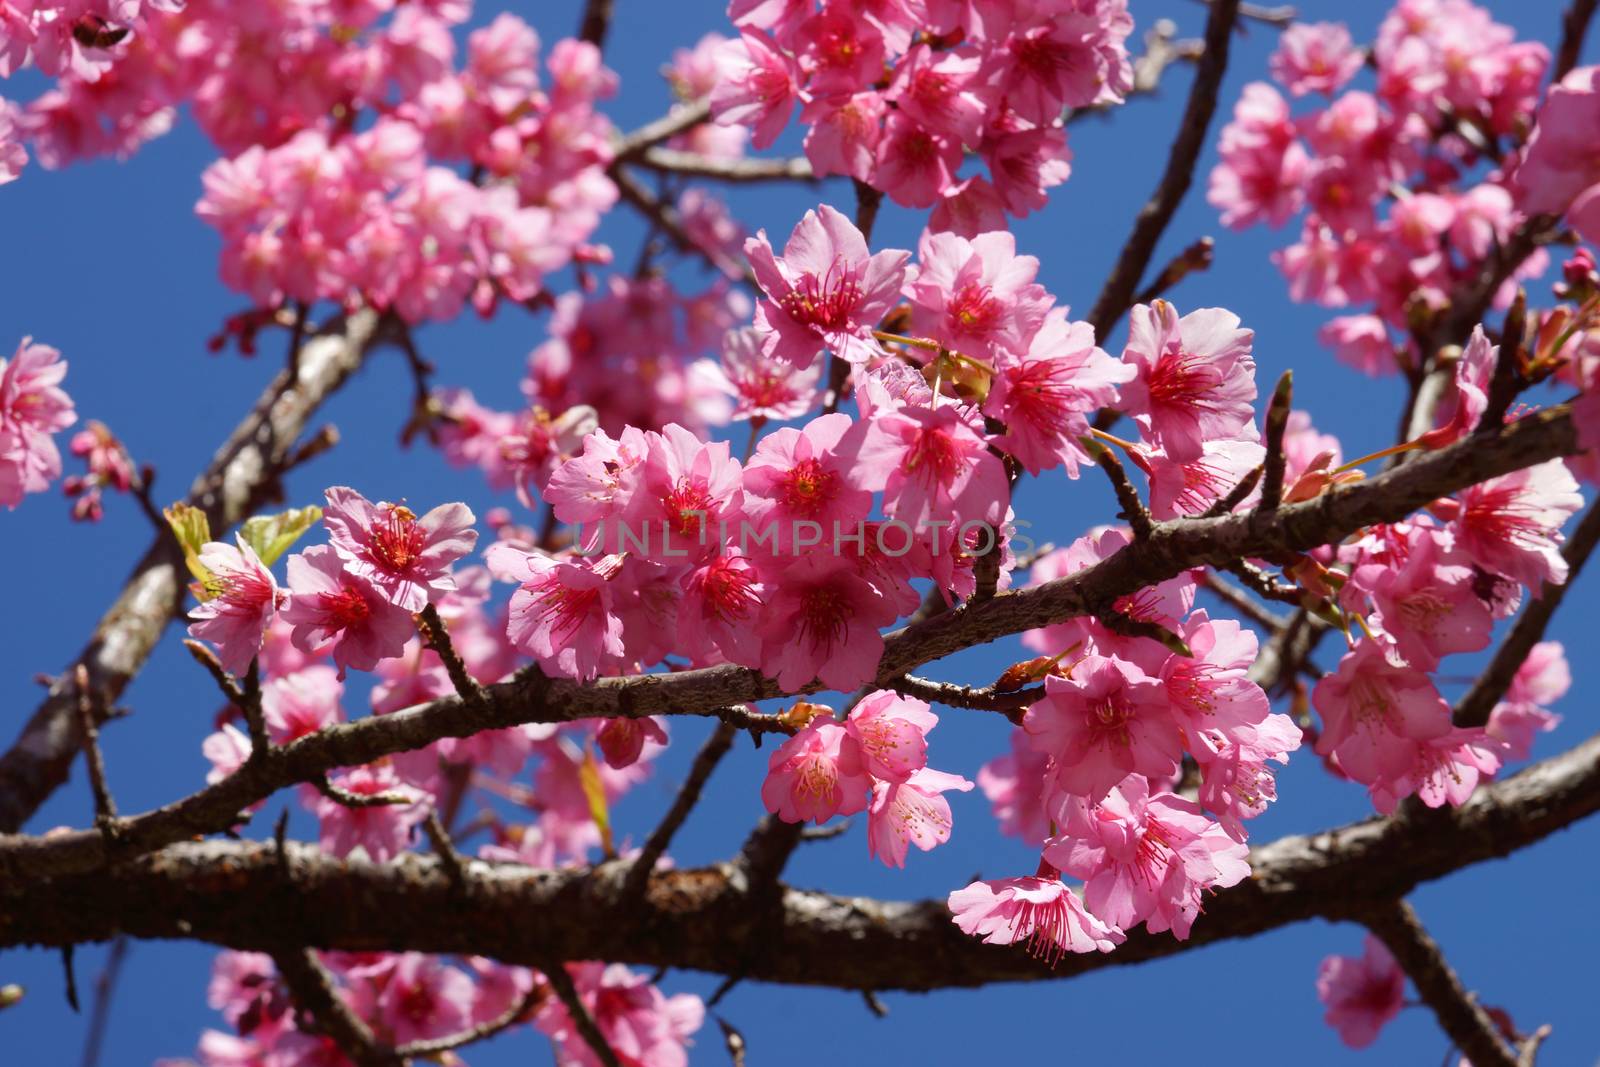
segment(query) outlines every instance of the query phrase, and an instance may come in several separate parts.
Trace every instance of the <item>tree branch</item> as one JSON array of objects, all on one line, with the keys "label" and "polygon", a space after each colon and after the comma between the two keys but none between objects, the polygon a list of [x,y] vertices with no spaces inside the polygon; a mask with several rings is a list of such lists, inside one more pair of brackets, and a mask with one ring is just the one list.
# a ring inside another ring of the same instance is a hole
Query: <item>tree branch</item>
[{"label": "tree branch", "polygon": [[1239,0],[1218,0],[1210,5],[1204,39],[1204,47],[1170,154],[1168,164],[1154,195],[1140,212],[1125,245],[1088,316],[1098,338],[1105,338],[1128,308],[1159,241],[1189,187],[1218,102],[1218,91],[1227,66],[1231,34],[1238,14]]},{"label": "tree branch", "polygon": [[[0,831],[16,832],[63,782],[83,740],[76,720],[75,669],[81,663],[104,707],[112,706],[144,664],[168,624],[182,615],[186,571],[180,547],[169,531],[161,531],[149,547],[74,664],[64,671],[0,761]],[[278,481],[296,441],[315,412],[389,335],[388,322],[369,310],[336,320],[305,343],[295,374],[284,371],[274,379],[190,489],[186,502],[204,510],[215,533],[236,525],[279,491]]]},{"label": "tree branch", "polygon": [[877,990],[920,990],[1072,977],[1102,968],[1170,956],[1221,940],[1246,937],[1315,917],[1361,922],[1373,909],[1466,866],[1509,854],[1600,810],[1600,739],[1598,735],[1570,751],[1478,789],[1461,808],[1426,811],[1413,818],[1377,818],[1306,836],[1292,836],[1252,849],[1252,878],[1210,897],[1187,942],[1135,930],[1113,953],[1067,956],[1054,970],[1021,947],[984,945],[955,928],[943,901],[885,902],[784,888],[765,911],[757,905],[755,882],[734,865],[657,872],[643,900],[621,900],[612,881],[585,869],[537,870],[514,864],[471,863],[467,872],[472,892],[459,894],[437,859],[410,853],[386,863],[328,856],[313,846],[286,844],[293,880],[285,878],[272,844],[217,841],[176,845],[111,869],[45,881],[0,883],[0,946],[59,946],[114,937],[197,939],[244,950],[279,952],[311,945],[330,950],[423,952],[485,956],[537,968],[554,956],[685,968],[781,983]]},{"label": "tree branch", "polygon": [[719,722],[698,753],[673,804],[634,860],[627,874],[623,888],[624,897],[635,897],[643,891],[657,863],[665,853],[672,839],[699,800],[703,789],[716,767],[731,748],[736,736],[736,728],[727,722]]},{"label": "tree branch", "polygon": [[1417,988],[1419,993],[1457,1047],[1478,1067],[1517,1067],[1517,1061],[1500,1038],[1494,1023],[1476,999],[1462,985],[1437,944],[1426,931],[1409,903],[1399,899],[1388,906],[1377,908],[1364,922],[1383,942]]},{"label": "tree branch", "polygon": [[1562,22],[1562,37],[1552,70],[1552,83],[1558,83],[1577,65],[1589,26],[1600,4],[1600,0],[1573,0],[1564,15]]},{"label": "tree branch", "polygon": [[[980,643],[1076,617],[1094,615],[1116,599],[1203,565],[1226,566],[1240,559],[1269,558],[1337,542],[1369,524],[1397,521],[1427,503],[1489,478],[1577,451],[1576,433],[1568,408],[1559,405],[1421,457],[1410,464],[1297,504],[1218,517],[1157,523],[1148,539],[1132,543],[1105,560],[1065,577],[975,603],[888,634],[873,684],[885,686],[924,664]],[[774,732],[786,729],[779,720],[736,707],[743,702],[819,691],[817,681],[790,695],[754,669],[727,665],[679,672],[602,678],[586,683],[548,678],[532,666],[486,689],[482,705],[451,696],[404,710],[328,727],[247,763],[232,775],[182,800],[119,822],[116,855],[135,855],[199,834],[219,832],[239,821],[239,813],[285,786],[318,780],[334,767],[358,765],[438,741],[526,723],[689,713],[741,720],[735,724]],[[111,859],[107,842],[95,831],[64,831],[45,838],[0,835],[0,881],[78,872],[101,866]]]},{"label": "tree branch", "polygon": [[672,149],[653,147],[640,152],[633,161],[648,169],[674,174],[737,183],[776,181],[795,181],[813,183],[820,180],[805,157],[785,158],[747,158],[725,159]]}]

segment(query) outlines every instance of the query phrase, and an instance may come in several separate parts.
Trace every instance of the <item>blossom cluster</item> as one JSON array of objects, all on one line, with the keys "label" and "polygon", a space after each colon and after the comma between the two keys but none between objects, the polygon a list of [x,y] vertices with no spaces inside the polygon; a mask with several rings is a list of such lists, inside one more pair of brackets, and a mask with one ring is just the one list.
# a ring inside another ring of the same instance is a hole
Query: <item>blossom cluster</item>
[{"label": "blossom cluster", "polygon": [[[449,1038],[511,1018],[512,1025],[529,1024],[550,1039],[559,1062],[570,1067],[591,1067],[598,1061],[546,976],[537,971],[471,956],[455,964],[418,953],[326,953],[318,959],[335,981],[335,992],[380,1041],[391,1047]],[[304,1027],[294,1008],[291,992],[267,954],[229,950],[216,957],[206,999],[234,1031],[208,1030],[200,1037],[198,1054],[207,1066],[253,1064],[339,1065],[348,1062],[337,1044],[326,1035]],[[687,1049],[705,1019],[701,998],[687,994],[664,996],[648,978],[619,965],[584,962],[564,965],[581,1002],[615,1055],[625,1063],[688,1067]],[[166,1060],[160,1067],[184,1067],[192,1062]]]},{"label": "blossom cluster", "polygon": [[[1295,25],[1286,31],[1270,66],[1275,79],[1294,96],[1328,96],[1326,105],[1296,116],[1278,89],[1262,81],[1247,86],[1219,142],[1220,161],[1210,177],[1209,198],[1228,226],[1282,225],[1304,210],[1299,241],[1273,255],[1294,299],[1339,308],[1370,304],[1372,311],[1333,318],[1319,334],[1340,360],[1373,375],[1420,367],[1422,356],[1410,342],[1410,327],[1445,308],[1453,289],[1475,278],[1486,258],[1510,236],[1520,217],[1509,177],[1516,141],[1533,109],[1550,54],[1541,43],[1521,41],[1469,0],[1400,0],[1383,20],[1369,56],[1377,74],[1375,92],[1345,88],[1363,65],[1363,54],[1340,24]],[[1548,260],[1536,249],[1496,297],[1503,307],[1517,279],[1541,274]]]},{"label": "blossom cluster", "polygon": [[[267,308],[291,299],[307,304],[323,300],[393,309],[407,321],[454,318],[467,303],[487,315],[501,298],[524,303],[543,293],[545,277],[579,258],[603,255],[585,243],[616,195],[602,168],[610,161],[610,125],[593,107],[615,84],[592,44],[570,40],[558,41],[546,61],[553,83],[545,90],[537,80],[538,35],[514,16],[506,15],[468,35],[466,65],[454,71],[452,39],[442,24],[413,42],[405,66],[374,71],[363,95],[287,136],[256,143],[208,168],[197,212],[224,237],[222,280]],[[395,16],[374,47],[392,46],[394,33],[418,34],[417,20]],[[363,104],[379,118],[357,130],[355,109]],[[479,180],[464,177],[446,163],[472,163]],[[390,79],[399,87],[390,95],[382,91]]]},{"label": "blossom cluster", "polygon": [[60,387],[68,368],[57,350],[24,337],[10,360],[0,359],[0,503],[13,510],[26,494],[43,491],[62,473],[61,455],[52,435],[77,421],[72,398]]},{"label": "blossom cluster", "polygon": [[[782,3],[736,0],[729,9],[740,36],[722,44],[712,60],[718,75],[708,99],[718,122],[748,126],[754,148],[768,148],[786,127],[798,102],[805,131],[804,152],[817,175],[849,175],[908,207],[933,208],[930,228],[972,236],[1043,207],[1048,190],[1067,179],[1071,161],[1063,125],[1067,109],[1119,104],[1134,82],[1124,42],[1134,26],[1124,0],[1049,0],[1043,3],[894,0],[860,10],[832,0]],[[989,174],[959,175],[967,152],[982,158]]]}]

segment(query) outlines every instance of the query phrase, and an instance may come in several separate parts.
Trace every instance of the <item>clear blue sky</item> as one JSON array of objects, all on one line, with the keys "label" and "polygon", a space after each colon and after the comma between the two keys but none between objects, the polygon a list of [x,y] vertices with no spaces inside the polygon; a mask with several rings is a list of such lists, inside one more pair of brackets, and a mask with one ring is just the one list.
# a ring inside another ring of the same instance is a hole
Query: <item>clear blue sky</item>
[{"label": "clear blue sky", "polygon": [[[254,361],[207,355],[203,342],[243,302],[216,279],[217,237],[192,215],[201,172],[214,153],[188,120],[123,165],[105,161],[51,174],[33,166],[0,193],[0,348],[28,333],[63,350],[80,415],[107,421],[141,460],[159,467],[158,499],[177,496],[280,365],[279,337]],[[1347,1051],[1321,1022],[1312,980],[1322,955],[1359,949],[1358,928],[1314,923],[1083,979],[931,995],[886,995],[889,1019],[874,1019],[855,995],[742,985],[718,1009],[747,1035],[752,1065],[882,1062],[950,1063],[1029,1056],[1144,1065],[1291,1058],[1300,1064],[1438,1064],[1447,1041],[1424,1009],[1407,1010],[1366,1054]],[[1600,1049],[1600,1017],[1594,1010],[1594,826],[1584,825],[1505,861],[1479,866],[1417,892],[1413,902],[1468,984],[1529,1028],[1546,1021],[1556,1027],[1540,1058],[1545,1067],[1593,1064]],[[58,670],[76,653],[150,535],[127,500],[113,500],[100,526],[71,525],[60,497],[39,497],[0,519],[0,557],[10,560],[0,657],[0,742],[8,743],[39,697],[34,673]],[[1291,304],[1266,254],[1289,237],[1265,231],[1226,235],[1202,198],[1209,148],[1193,192],[1168,232],[1158,263],[1203,233],[1219,237],[1216,266],[1171,294],[1180,308],[1226,305],[1254,329],[1261,381],[1293,365],[1301,404],[1354,455],[1389,444],[1401,395],[1396,382],[1374,384],[1335,364],[1313,336],[1325,313]],[[1157,181],[1188,84],[1188,71],[1171,72],[1159,96],[1073,127],[1074,173],[1045,210],[1015,226],[1020,249],[1042,259],[1041,279],[1060,301],[1086,311],[1137,209]],[[313,502],[327,484],[352,483],[373,498],[466,501],[480,512],[497,503],[475,472],[455,472],[424,447],[396,462],[393,447],[408,407],[410,383],[398,355],[382,354],[325,411],[344,443],[290,481],[294,503]],[[123,700],[135,714],[104,732],[110,781],[125,812],[155,807],[197,787],[207,767],[198,749],[215,709],[209,687],[179,647],[175,628]],[[998,833],[979,792],[953,796],[954,840],[893,873],[867,857],[864,829],[802,849],[787,873],[794,884],[889,897],[941,896],[973,877],[1030,873],[1035,857]],[[135,943],[128,957],[102,1063],[116,1067],[191,1054],[201,1029],[221,1023],[203,1004],[212,951],[207,945]],[[673,49],[727,25],[718,2],[620,0],[607,58],[623,80],[610,114],[625,129],[660,114],[668,98],[657,71]],[[490,406],[513,408],[526,353],[543,338],[544,321],[512,310],[487,325],[474,319],[419,330],[419,343],[444,383],[468,385]],[[0,1015],[0,1061],[32,1065],[76,1063],[83,1025],[66,1008],[56,953],[0,952],[0,980],[28,986],[25,1003]],[[757,792],[766,760],[741,740],[674,849],[681,865],[729,856],[761,812]],[[1358,819],[1371,811],[1361,788],[1331,780],[1305,752],[1280,777],[1280,804],[1252,826],[1258,841]],[[1536,758],[1584,738],[1600,683],[1582,669],[1599,619],[1592,573],[1553,626],[1580,668],[1558,732],[1539,738]],[[1093,476],[1067,486],[1057,471],[1049,484],[1026,483],[1016,507],[1047,538],[1063,544],[1114,512],[1108,490]],[[934,765],[969,776],[1008,744],[994,716],[947,712],[931,740]],[[616,813],[621,832],[646,835],[704,735],[701,724],[674,724],[674,743],[651,781]],[[736,189],[733,207],[747,225],[781,235],[819,199],[848,206],[849,189]],[[1246,81],[1263,78],[1275,33],[1253,25],[1236,47],[1221,120]],[[957,656],[932,670],[940,678],[987,681],[1019,652],[1012,640]],[[549,1062],[543,1038],[526,1032],[468,1052],[476,1067]],[[92,814],[80,768],[31,826],[86,825]],[[575,0],[505,4],[535,25],[547,43],[576,28]],[[1495,2],[1489,6],[1523,33],[1553,39],[1561,4]],[[1308,19],[1351,18],[1357,39],[1369,38],[1386,4],[1305,0]],[[1140,33],[1157,17],[1176,18],[1186,35],[1198,33],[1205,13],[1193,0],[1133,0]],[[875,245],[914,248],[918,216],[886,204]],[[643,230],[625,209],[608,218],[601,234],[629,264]],[[693,1062],[726,1063],[715,1025],[708,1020]],[[672,973],[663,988],[708,993],[716,979]],[[77,971],[86,994],[105,950],[81,949]],[[36,83],[18,78],[0,90],[25,97]],[[479,0],[478,24],[503,9]]]}]

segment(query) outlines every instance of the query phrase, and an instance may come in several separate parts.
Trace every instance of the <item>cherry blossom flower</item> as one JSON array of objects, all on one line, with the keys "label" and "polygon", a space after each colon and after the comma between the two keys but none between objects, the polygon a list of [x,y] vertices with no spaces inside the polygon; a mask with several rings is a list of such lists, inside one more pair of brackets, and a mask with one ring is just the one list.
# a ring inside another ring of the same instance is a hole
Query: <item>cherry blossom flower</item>
[{"label": "cherry blossom flower", "polygon": [[710,104],[715,121],[722,124],[745,124],[753,127],[752,144],[757,149],[769,148],[788,121],[797,97],[793,65],[786,56],[770,47],[760,34],[745,31],[739,39],[726,41],[716,57],[722,74],[710,92]]},{"label": "cherry blossom flower", "polygon": [[1045,844],[1044,859],[1085,881],[1085,905],[1110,926],[1126,929],[1142,920],[1151,933],[1170,930],[1177,939],[1186,941],[1206,890],[1231,886],[1249,876],[1248,849],[1203,815],[1198,805],[1169,793],[1155,793],[1142,775],[1130,775],[1094,807],[1072,797],[1063,806],[1062,835]]},{"label": "cherry blossom flower", "polygon": [[1032,337],[1026,352],[1002,360],[983,409],[1006,425],[1007,431],[994,442],[1018,460],[1029,473],[1037,475],[1047,468],[1063,465],[1069,477],[1077,478],[1080,463],[1087,461],[1077,439],[1089,431],[1088,413],[1116,404],[1119,386],[1134,378],[1136,369],[1112,357],[1096,346],[1091,325],[1068,320],[1066,308],[1052,309]]},{"label": "cherry blossom flower", "polygon": [[1315,747],[1318,755],[1336,754],[1340,767],[1351,777],[1365,784],[1404,777],[1411,769],[1415,758],[1405,742],[1439,739],[1450,732],[1450,710],[1425,672],[1391,662],[1380,642],[1366,639],[1343,657],[1336,672],[1321,679],[1313,693],[1313,702],[1324,722]]},{"label": "cherry blossom flower", "polygon": [[188,614],[194,621],[187,630],[191,637],[211,642],[217,649],[218,658],[224,669],[235,675],[242,675],[261,648],[265,632],[286,595],[280,591],[272,574],[241,535],[234,546],[218,542],[206,543],[198,553],[199,563],[210,575],[203,583],[206,599]]},{"label": "cherry blossom flower", "polygon": [[1279,39],[1279,46],[1269,61],[1273,77],[1297,97],[1311,92],[1333,95],[1360,70],[1364,63],[1362,51],[1354,45],[1348,30],[1342,23],[1294,23],[1285,29]]},{"label": "cherry blossom flower", "polygon": [[[666,998],[646,976],[635,974],[623,965],[591,962],[566,965],[580,999],[612,1051],[623,1062],[665,1067],[689,1067],[687,1048],[704,1020],[704,1006],[699,997],[687,993]],[[544,997],[534,1024],[555,1042],[560,1063],[572,1067],[600,1067],[600,1063],[587,1039],[574,1023],[559,997]]]},{"label": "cherry blossom flower", "polygon": [[918,264],[907,283],[906,294],[911,303],[913,329],[961,353],[994,361],[1001,353],[1023,354],[1042,324],[1053,300],[1035,280],[1039,263],[1035,257],[1016,254],[1015,236],[1006,231],[982,234],[970,240],[951,233],[925,233],[919,243]]},{"label": "cherry blossom flower", "polygon": [[507,634],[515,647],[536,659],[546,671],[583,681],[594,677],[604,665],[619,660],[623,656],[622,622],[614,612],[613,594],[608,575],[615,565],[608,560],[597,566],[586,560],[572,562],[517,548],[502,541],[486,550],[485,561],[497,579],[519,584],[512,596]]},{"label": "cherry blossom flower", "polygon": [[768,578],[770,592],[764,614],[758,624],[762,642],[760,670],[786,690],[793,692],[816,678],[831,689],[850,691],[866,683],[874,676],[884,645],[879,629],[893,621],[896,612],[883,594],[862,578],[850,560],[828,554],[801,555]]},{"label": "cherry blossom flower", "polygon": [[1546,708],[1565,695],[1571,684],[1571,673],[1561,642],[1547,641],[1535,644],[1515,674],[1503,700],[1492,711],[1485,731],[1504,747],[1504,757],[1506,761],[1528,759],[1535,733],[1552,731],[1562,719]]},{"label": "cherry blossom flower", "polygon": [[308,655],[319,656],[331,653],[341,677],[348,668],[369,672],[382,660],[401,655],[416,629],[410,613],[384,596],[372,584],[348,571],[337,550],[330,546],[313,546],[287,559],[288,597],[281,616],[292,627],[291,638],[295,646]]},{"label": "cherry blossom flower", "polygon": [[1017,837],[1030,846],[1040,846],[1050,832],[1050,820],[1045,808],[1045,790],[1050,758],[1033,747],[1025,730],[1011,730],[1010,751],[983,765],[976,775],[977,784],[989,801],[1002,833]]},{"label": "cherry blossom flower", "polygon": [[1064,953],[1109,952],[1125,938],[1120,930],[1103,922],[1083,906],[1082,900],[1058,877],[1040,876],[974,882],[951,893],[947,901],[955,922],[963,932],[992,944],[1025,943],[1033,954],[1055,963]]},{"label": "cherry blossom flower", "polygon": [[798,368],[792,363],[770,358],[762,350],[762,335],[752,327],[729,331],[723,344],[720,362],[705,361],[702,365],[712,377],[716,387],[734,399],[733,420],[766,419],[779,421],[798,418],[820,403],[820,387],[823,364],[816,360],[804,368]]},{"label": "cherry blossom flower", "polygon": [[1201,769],[1202,779],[1197,799],[1203,808],[1217,817],[1219,823],[1234,840],[1244,842],[1248,836],[1242,822],[1264,813],[1268,805],[1277,799],[1276,780],[1270,762],[1287,764],[1289,753],[1298,749],[1303,739],[1302,731],[1288,715],[1271,714],[1259,723],[1235,725],[1228,733],[1216,729],[1202,730],[1190,735],[1190,748]]},{"label": "cherry blossom flower", "polygon": [[866,809],[872,789],[872,780],[858,759],[846,759],[843,748],[856,745],[845,729],[829,716],[820,716],[777,748],[769,759],[768,772],[761,789],[762,800],[768,811],[788,822],[814,821],[819,824],[836,815],[849,815]]},{"label": "cherry blossom flower", "polygon": [[1187,731],[1219,730],[1231,736],[1241,727],[1261,723],[1270,713],[1270,704],[1264,691],[1247,675],[1257,656],[1258,642],[1255,634],[1233,619],[1210,619],[1205,611],[1196,611],[1186,620],[1182,635],[1193,656],[1171,655],[1161,667],[1159,675],[1174,710],[1181,718]]},{"label": "cherry blossom flower", "polygon": [[14,509],[25,494],[45,490],[62,472],[61,456],[52,436],[77,420],[72,400],[60,386],[68,367],[57,350],[24,337],[10,361],[0,359],[0,504]]},{"label": "cherry blossom flower", "polygon": [[1412,540],[1404,562],[1399,566],[1377,564],[1358,568],[1352,580],[1358,584],[1370,586],[1372,598],[1380,614],[1384,631],[1391,637],[1401,658],[1417,669],[1433,670],[1445,654],[1476,651],[1488,646],[1493,620],[1488,606],[1475,594],[1475,575],[1464,559],[1448,551],[1448,538],[1439,532],[1420,529]]},{"label": "cherry blossom flower", "polygon": [[334,670],[324,665],[312,665],[289,675],[270,679],[262,688],[261,699],[262,715],[273,743],[283,745],[342,721],[345,715],[339,703],[343,688]]},{"label": "cherry blossom flower", "polygon": [[1569,568],[1559,552],[1561,526],[1583,503],[1576,481],[1559,460],[1552,460],[1473,485],[1459,493],[1461,513],[1451,525],[1458,547],[1476,566],[1519,582],[1537,592],[1543,582],[1563,584]]},{"label": "cherry blossom flower", "polygon": [[605,720],[596,733],[596,741],[607,765],[620,770],[632,765],[639,760],[647,741],[664,746],[667,741],[667,733],[659,720],[653,717],[631,718],[618,717]]},{"label": "cherry blossom flower", "polygon": [[381,502],[375,505],[353,489],[340,486],[326,490],[327,507],[322,518],[329,531],[331,545],[345,561],[345,570],[369,582],[396,606],[415,613],[455,587],[449,571],[452,562],[471,551],[477,539],[472,512],[463,504],[440,505],[420,517],[404,505]]},{"label": "cherry blossom flower", "polygon": [[420,953],[407,952],[399,955],[369,1009],[379,1031],[395,1044],[432,1039],[460,1032],[470,1025],[474,988],[472,980],[460,969],[442,963],[438,958]]},{"label": "cherry blossom flower", "polygon": [[1092,802],[1098,801],[1130,774],[1171,775],[1177,771],[1181,750],[1179,727],[1161,683],[1127,661],[1090,654],[1077,662],[1069,679],[1051,675],[1045,678],[1046,696],[1029,707],[1022,723],[1036,748],[1054,758],[1055,785],[1065,792],[1086,796]]},{"label": "cherry blossom flower", "polygon": [[813,544],[834,536],[835,531],[852,531],[868,515],[873,501],[870,492],[853,484],[851,458],[840,450],[841,442],[853,424],[849,416],[835,412],[816,417],[799,429],[783,427],[762,438],[744,472],[743,484],[749,532],[741,528],[741,548],[752,547],[745,541],[771,540],[773,552],[794,553],[796,540],[815,538]]},{"label": "cherry blossom flower", "polygon": [[1130,336],[1122,358],[1136,368],[1136,378],[1121,387],[1121,406],[1174,462],[1187,462],[1201,458],[1205,441],[1239,437],[1253,417],[1255,364],[1251,352],[1253,332],[1239,328],[1239,317],[1221,309],[1200,309],[1180,318],[1172,304],[1157,299],[1152,305],[1136,305],[1130,312]]},{"label": "cherry blossom flower", "polygon": [[914,844],[925,852],[949,840],[952,824],[949,804],[941,794],[949,790],[971,791],[973,783],[959,776],[923,767],[902,781],[874,781],[867,828],[870,855],[880,859],[888,866],[903,869],[910,845]]},{"label": "cherry blossom flower", "polygon": [[757,308],[756,327],[766,333],[766,354],[806,368],[824,346],[851,363],[865,363],[880,351],[872,336],[873,327],[894,302],[902,286],[909,252],[888,250],[871,255],[860,231],[836,209],[823,205],[805,215],[788,240],[782,258],[775,257],[764,230],[746,242],[745,249],[757,281],[766,297]]},{"label": "cherry blossom flower", "polygon": [[845,755],[847,761],[858,756],[867,773],[876,779],[892,783],[905,782],[926,767],[926,735],[939,721],[926,702],[901,695],[891,690],[878,690],[863,697],[851,711],[845,722],[845,729],[855,744]]},{"label": "cherry blossom flower", "polygon": [[1324,1020],[1339,1032],[1340,1039],[1351,1048],[1365,1048],[1373,1042],[1382,1028],[1401,1011],[1405,998],[1405,975],[1385,946],[1372,935],[1365,938],[1363,955],[1359,957],[1329,956],[1320,963],[1316,986],[1319,998],[1327,1008]]},{"label": "cherry blossom flower", "polygon": [[875,412],[840,443],[840,452],[852,463],[848,476],[859,489],[884,492],[885,510],[892,517],[915,528],[959,516],[966,520],[998,523],[1009,501],[1010,488],[1002,463],[989,451],[980,423],[954,405],[926,408],[907,405],[893,411]]}]

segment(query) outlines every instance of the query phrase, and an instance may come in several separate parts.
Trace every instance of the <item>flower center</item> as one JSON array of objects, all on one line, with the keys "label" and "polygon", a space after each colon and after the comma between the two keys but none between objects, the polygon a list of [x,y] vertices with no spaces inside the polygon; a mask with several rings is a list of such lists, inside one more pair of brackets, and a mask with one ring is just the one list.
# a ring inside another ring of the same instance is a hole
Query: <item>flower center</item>
[{"label": "flower center", "polygon": [[371,549],[376,560],[390,570],[405,571],[421,553],[425,544],[425,536],[417,521],[416,514],[401,504],[387,507],[386,514],[376,523],[372,532]]}]

